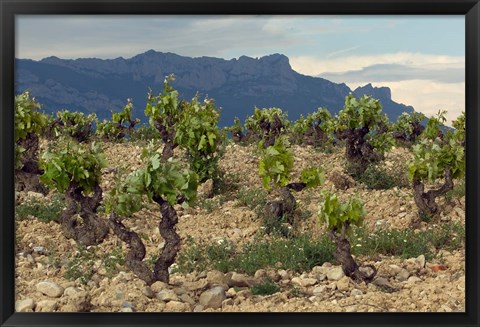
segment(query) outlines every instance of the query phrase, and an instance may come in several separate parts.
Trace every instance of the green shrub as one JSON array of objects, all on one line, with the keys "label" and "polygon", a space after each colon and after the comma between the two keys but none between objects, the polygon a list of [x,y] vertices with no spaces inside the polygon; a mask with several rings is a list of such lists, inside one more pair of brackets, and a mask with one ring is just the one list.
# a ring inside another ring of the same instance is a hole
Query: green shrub
[{"label": "green shrub", "polygon": [[373,256],[379,254],[396,256],[402,258],[409,258],[416,257],[422,254],[428,259],[433,258],[436,254],[434,250],[444,249],[449,251],[460,248],[465,239],[465,230],[463,226],[457,223],[446,223],[434,228],[429,229],[416,233],[411,229],[400,230],[392,229],[379,230],[372,233],[367,232],[363,227],[359,227],[353,230],[351,239],[352,253],[356,255],[360,255]]},{"label": "green shrub", "polygon": [[[333,262],[335,246],[328,236],[324,235],[317,239],[312,239],[308,234],[293,238],[274,238],[266,239],[256,238],[242,249],[237,249],[228,241],[223,242],[219,241],[212,244],[201,243],[195,242],[192,238],[188,238],[186,246],[180,251],[177,261],[179,272],[186,273],[194,271],[204,271],[210,269],[215,269],[223,272],[234,271],[252,275],[259,269],[272,268],[279,268],[299,272],[309,271],[315,266],[321,265],[325,262]],[[352,251],[353,255],[375,256],[380,254],[406,258],[416,257],[422,254],[428,259],[433,258],[436,254],[435,250],[442,249],[451,251],[460,248],[465,239],[465,231],[462,225],[455,223],[448,223],[441,226],[417,233],[410,229],[402,230],[381,230],[370,232],[363,227],[352,228],[350,236]]]},{"label": "green shrub", "polygon": [[264,207],[267,202],[267,194],[264,189],[260,188],[248,188],[244,186],[239,190],[237,197],[238,203],[241,206],[245,206],[253,210],[257,210]]},{"label": "green shrub", "polygon": [[95,272],[94,266],[94,262],[96,258],[94,250],[95,251],[93,247],[89,249],[84,249],[83,247],[79,247],[78,251],[76,253],[73,257],[68,260],[67,266],[64,275],[65,278],[72,281],[79,279],[80,283],[85,285],[90,281]]},{"label": "green shrub", "polygon": [[123,266],[125,263],[125,257],[123,253],[122,252],[121,248],[115,248],[109,253],[104,254],[103,263],[107,273],[107,276],[112,277],[117,274],[119,270],[118,266]]},{"label": "green shrub", "polygon": [[254,295],[270,295],[275,293],[279,291],[280,289],[275,283],[270,280],[268,280],[262,283],[258,284],[257,284],[251,287],[251,293]]},{"label": "green shrub", "polygon": [[287,217],[288,216],[284,215],[280,218],[273,216],[261,214],[262,224],[262,230],[264,234],[268,235],[272,235],[280,237],[293,237],[293,227],[287,223]]},{"label": "green shrub", "polygon": [[64,205],[64,196],[60,194],[56,194],[49,203],[45,202],[39,202],[33,199],[30,199],[16,206],[15,211],[15,215],[17,220],[21,221],[26,219],[30,215],[41,221],[45,223],[49,223],[51,221],[57,221],[63,209]]},{"label": "green shrub", "polygon": [[197,243],[192,237],[188,236],[186,241],[186,245],[180,252],[176,261],[177,265],[177,271],[184,273],[195,271],[203,271],[209,268],[225,272],[230,271],[230,260],[234,253],[235,252],[233,246],[228,242],[218,241],[211,244]]},{"label": "green shrub", "polygon": [[231,271],[235,271],[253,275],[258,269],[270,267],[279,267],[299,272],[309,270],[315,266],[320,265],[327,261],[331,261],[334,248],[328,237],[323,237],[317,240],[313,240],[306,236],[292,239],[278,238],[268,240],[256,239],[247,245],[240,251],[235,251],[235,248],[228,242],[219,242],[212,244],[199,244],[191,239],[187,240],[187,246],[180,253],[177,260],[179,272],[202,271],[208,269],[216,269],[224,272]]},{"label": "green shrub", "polygon": [[160,139],[160,133],[155,127],[148,125],[143,125],[139,127],[134,129],[131,133],[130,137],[130,141],[135,142],[142,141],[146,142],[152,140]]},{"label": "green shrub", "polygon": [[461,198],[465,196],[466,187],[465,180],[463,177],[455,182],[453,190],[450,191],[445,194],[445,198],[446,198],[448,202],[452,202],[454,198],[458,198],[457,199]]},{"label": "green shrub", "polygon": [[[403,170],[395,170],[391,171],[378,165],[369,165],[365,171],[361,174],[353,174],[352,176],[355,180],[364,184],[370,189],[390,189],[394,187],[405,187],[409,186],[407,175],[403,172],[407,170],[405,166]],[[347,164],[347,170],[351,172],[351,168]]]}]

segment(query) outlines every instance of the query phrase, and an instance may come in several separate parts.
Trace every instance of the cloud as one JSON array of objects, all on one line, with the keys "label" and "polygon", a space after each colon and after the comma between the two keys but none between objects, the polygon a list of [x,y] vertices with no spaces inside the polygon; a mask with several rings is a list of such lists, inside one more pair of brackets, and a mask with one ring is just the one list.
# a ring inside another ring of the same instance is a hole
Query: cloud
[{"label": "cloud", "polygon": [[392,90],[392,100],[413,106],[415,110],[423,113],[428,116],[434,115],[441,109],[447,110],[448,125],[465,109],[465,57],[402,52],[376,55],[356,56],[346,56],[331,58],[319,58],[304,56],[290,58],[291,67],[304,75],[319,76],[337,83],[345,83],[353,90],[357,87],[371,83],[376,87],[385,86]]},{"label": "cloud", "polygon": [[361,68],[363,69],[334,73],[322,73],[319,76],[332,81],[341,82],[345,81],[356,82],[366,81],[375,82],[413,80],[426,80],[435,81],[443,83],[459,83],[465,81],[465,70],[463,65],[457,64],[441,64],[419,65],[389,64],[379,64]]},{"label": "cloud", "polygon": [[342,54],[350,52],[354,50],[356,50],[360,48],[361,46],[359,45],[357,46],[351,47],[332,52],[326,55],[326,58],[330,58],[338,56],[340,54]]},{"label": "cloud", "polygon": [[[20,58],[39,59],[50,56],[63,58],[95,57],[104,59],[122,56],[128,58],[149,49],[164,52],[171,52],[188,56],[214,56],[228,59],[260,52],[264,55],[279,52],[279,49],[291,48],[302,42],[309,42],[308,38],[301,38],[303,29],[288,32],[284,29],[293,28],[293,20],[279,17],[237,16],[181,16],[168,17],[164,16],[143,17],[139,16],[112,17],[103,16],[83,18],[59,16],[35,19],[28,17],[20,17],[17,23],[16,56]],[[272,28],[275,24],[279,29]]]},{"label": "cloud", "polygon": [[[385,86],[390,88],[392,92],[392,99],[397,102],[413,106],[416,111],[424,113],[428,117],[436,114],[440,110],[447,110],[447,124],[451,126],[451,121],[457,118],[463,110],[465,112],[465,83],[443,83],[434,81],[418,80],[412,80],[384,82],[375,82],[371,84],[376,87]],[[364,86],[368,82],[345,83],[353,90],[360,86]]]},{"label": "cloud", "polygon": [[391,64],[417,66],[433,65],[437,64],[448,65],[465,65],[465,60],[463,56],[451,56],[430,54],[403,52],[398,52],[394,53],[387,53],[376,55],[366,55],[344,56],[331,58],[327,58],[308,56],[291,56],[290,63],[297,72],[308,75],[315,76],[327,73],[342,73],[350,71],[361,70],[367,67],[382,64]]}]

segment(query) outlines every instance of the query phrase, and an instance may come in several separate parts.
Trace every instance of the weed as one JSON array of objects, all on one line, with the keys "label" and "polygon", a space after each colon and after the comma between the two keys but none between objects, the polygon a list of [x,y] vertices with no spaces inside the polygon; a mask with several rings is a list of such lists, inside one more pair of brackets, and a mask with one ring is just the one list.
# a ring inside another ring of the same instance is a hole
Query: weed
[{"label": "weed", "polygon": [[232,263],[233,269],[251,275],[253,275],[258,269],[270,267],[275,267],[298,272],[303,271],[307,271],[318,265],[322,264],[333,259],[333,245],[327,237],[323,237],[318,240],[313,240],[306,236],[290,239],[280,238],[274,238],[270,240],[266,240],[254,241],[246,245],[242,252],[238,254],[233,258]]},{"label": "weed", "polygon": [[449,223],[447,224],[442,224],[437,228],[432,228],[429,232],[429,238],[430,242],[435,249],[436,250],[444,249],[450,251],[460,248],[465,241],[465,228],[459,223]]},{"label": "weed", "polygon": [[30,215],[41,221],[45,223],[52,221],[57,221],[64,207],[64,195],[58,194],[53,197],[50,203],[42,202],[38,202],[34,199],[30,199],[23,203],[16,206],[15,211],[15,215],[17,220],[21,221],[27,219]]},{"label": "weed", "polygon": [[80,246],[75,255],[68,261],[64,277],[69,280],[75,280],[79,279],[80,284],[87,284],[95,272],[94,266],[95,254],[93,248],[89,249],[86,249]]},{"label": "weed", "polygon": [[215,200],[211,199],[201,199],[199,202],[199,207],[206,211],[209,213],[213,212],[216,207],[217,204]]},{"label": "weed", "polygon": [[229,271],[237,271],[252,275],[259,269],[270,267],[279,267],[296,271],[306,271],[310,269],[314,266],[323,264],[323,262],[332,260],[332,255],[334,248],[332,243],[325,237],[315,241],[307,237],[293,238],[295,239],[276,238],[265,240],[259,238],[246,245],[241,251],[236,252],[234,248],[227,242],[220,244],[216,243],[207,245],[203,244],[198,244],[192,241],[179,255],[177,262],[181,272],[200,271],[208,269],[206,268],[216,269],[224,272]]},{"label": "weed", "polygon": [[218,194],[216,195],[222,194],[227,195],[230,200],[230,195],[238,190],[238,184],[241,179],[239,173],[225,173],[220,171],[217,175],[213,180],[213,194]]},{"label": "weed", "polygon": [[283,237],[293,237],[293,229],[291,225],[287,223],[287,216],[284,215],[280,218],[273,216],[262,214],[262,222],[263,232],[268,235],[271,235]]},{"label": "weed", "polygon": [[57,269],[61,267],[61,261],[57,255],[57,254],[55,250],[52,250],[48,253],[47,258],[47,262],[49,263],[46,265]]},{"label": "weed", "polygon": [[456,182],[453,189],[445,194],[445,199],[446,197],[447,202],[452,202],[454,198],[461,198],[465,196],[466,189],[465,180],[466,179],[460,179],[457,184]]},{"label": "weed", "polygon": [[245,206],[253,210],[257,210],[266,206],[267,200],[267,193],[261,188],[246,188],[244,185],[239,191],[237,196],[238,204],[241,206]]},{"label": "weed", "polygon": [[207,262],[204,253],[198,244],[194,240],[191,236],[187,236],[186,244],[185,245],[180,252],[177,258],[176,262],[178,266],[178,271],[182,273],[190,272],[195,270],[200,271],[205,270],[207,266]]},{"label": "weed", "polygon": [[255,285],[251,287],[251,291],[252,295],[270,295],[275,293],[279,291],[280,289],[277,285],[270,280],[266,280],[265,282],[258,284]]},{"label": "weed", "polygon": [[427,213],[420,211],[418,212],[420,220],[424,222],[427,222],[428,223],[432,221],[433,217],[434,216],[430,215]]},{"label": "weed", "polygon": [[106,270],[107,274],[108,277],[112,277],[117,274],[119,270],[118,266],[123,266],[125,263],[125,259],[123,254],[121,248],[116,248],[110,253],[106,253],[104,256],[103,260],[103,264]]},{"label": "weed", "polygon": [[150,269],[152,272],[154,269],[155,264],[158,259],[158,255],[152,254],[148,257],[148,258],[144,260],[144,261]]},{"label": "weed", "polygon": [[396,186],[399,187],[405,187],[409,186],[407,175],[405,173],[406,169],[401,165],[395,168],[395,167],[390,170],[387,169],[374,164],[369,165],[366,170],[359,170],[359,166],[350,163],[345,166],[345,170],[358,182],[365,184],[369,189],[380,190],[387,190]]},{"label": "weed", "polygon": [[227,200],[226,196],[224,195],[218,195],[213,198],[201,199],[197,202],[199,207],[204,210],[208,213],[210,213],[222,206]]},{"label": "weed", "polygon": [[232,243],[227,240],[219,240],[213,244],[207,245],[205,251],[206,258],[207,262],[217,270],[224,272],[229,272],[231,266],[230,261],[231,256],[234,254],[234,248]]},{"label": "weed", "polygon": [[303,297],[303,295],[301,289],[298,287],[294,286],[290,291],[290,295],[292,295],[294,297]]},{"label": "weed", "polygon": [[411,258],[424,254],[428,260],[435,256],[434,250],[442,249],[451,250],[460,248],[465,238],[465,231],[463,226],[457,223],[447,223],[435,228],[428,229],[417,233],[410,229],[402,230],[380,230],[373,233],[368,233],[363,227],[359,227],[353,230],[350,239],[353,254],[358,255],[367,255],[371,256],[379,254],[398,256],[402,258]]},{"label": "weed", "polygon": [[149,125],[143,125],[139,127],[134,129],[130,136],[130,141],[148,141],[154,139],[159,139],[160,135],[159,131],[155,128]]},{"label": "weed", "polygon": [[[273,267],[298,272],[309,271],[314,267],[334,260],[333,254],[335,246],[326,234],[317,239],[313,239],[306,234],[291,238],[286,238],[272,235],[268,238],[257,237],[241,249],[235,249],[231,243],[227,241],[208,244],[195,242],[192,238],[187,239],[187,244],[179,254],[177,261],[179,272],[186,273],[193,271],[204,271],[210,269],[216,269],[224,272],[235,271],[252,275],[259,269]],[[439,227],[417,233],[410,229],[404,230],[381,230],[369,233],[364,227],[355,227],[349,235],[353,255],[364,255],[373,257],[379,254],[396,256],[402,258],[411,258],[424,254],[428,260],[434,257],[438,249],[452,250],[461,247],[465,237],[465,232],[463,226],[459,224],[445,224]]]}]

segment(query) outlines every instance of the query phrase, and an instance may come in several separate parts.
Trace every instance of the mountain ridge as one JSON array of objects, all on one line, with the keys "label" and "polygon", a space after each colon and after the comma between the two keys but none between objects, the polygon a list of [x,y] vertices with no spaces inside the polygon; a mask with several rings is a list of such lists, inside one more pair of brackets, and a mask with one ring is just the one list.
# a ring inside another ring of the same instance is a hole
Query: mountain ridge
[{"label": "mountain ridge", "polygon": [[176,79],[172,83],[184,99],[190,99],[198,92],[202,97],[207,96],[215,99],[216,105],[222,108],[220,126],[232,125],[234,116],[243,120],[252,113],[255,107],[263,108],[278,107],[288,112],[289,119],[297,119],[300,115],[315,111],[318,107],[326,107],[334,115],[343,107],[345,96],[351,93],[358,97],[367,94],[379,99],[388,117],[393,121],[403,112],[413,112],[415,108],[394,102],[391,98],[391,90],[387,87],[374,87],[370,84],[352,90],[344,83],[335,83],[322,78],[304,75],[293,70],[287,56],[278,53],[256,58],[246,56],[230,59],[210,57],[190,57],[150,50],[129,58],[101,59],[95,58],[63,59],[53,56],[36,61],[29,59],[16,59],[16,77],[15,84],[16,94],[28,89],[46,109],[50,113],[64,109],[89,113],[95,112],[100,119],[109,118],[111,111],[119,111],[126,103],[128,97],[134,100],[134,116],[146,121],[143,113],[149,89],[156,95],[161,91],[165,76],[174,73]]}]

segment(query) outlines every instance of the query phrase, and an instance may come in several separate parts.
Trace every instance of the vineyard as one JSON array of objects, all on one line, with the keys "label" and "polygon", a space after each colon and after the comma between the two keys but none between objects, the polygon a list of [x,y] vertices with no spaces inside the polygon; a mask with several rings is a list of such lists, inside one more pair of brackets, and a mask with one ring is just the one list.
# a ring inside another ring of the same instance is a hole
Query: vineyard
[{"label": "vineyard", "polygon": [[158,94],[148,93],[145,113],[148,125],[132,115],[133,104],[129,99],[121,112],[113,112],[110,120],[99,121],[94,114],[60,111],[54,116],[43,114],[41,105],[26,91],[15,98],[16,260],[16,310],[23,312],[237,312],[260,311],[347,312],[465,312],[465,114],[460,115],[450,128],[445,126],[445,110],[432,117],[404,113],[392,124],[383,112],[380,102],[372,97],[347,96],[342,110],[335,116],[325,107],[292,122],[281,108],[256,108],[244,122],[236,118],[229,127],[218,127],[221,110],[215,106],[214,99],[195,97],[189,101],[181,100],[178,91],[171,87],[172,75],[165,78],[163,89]]}]

